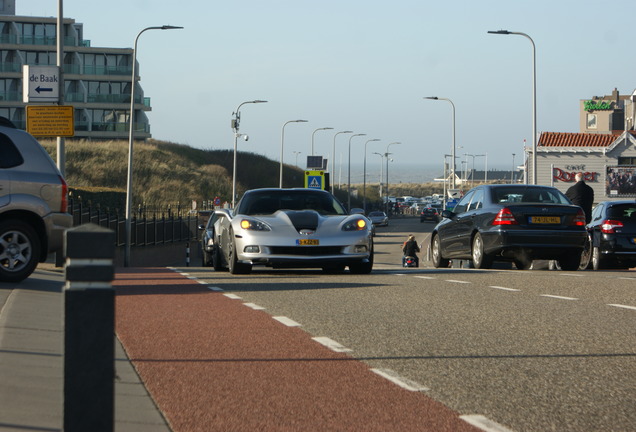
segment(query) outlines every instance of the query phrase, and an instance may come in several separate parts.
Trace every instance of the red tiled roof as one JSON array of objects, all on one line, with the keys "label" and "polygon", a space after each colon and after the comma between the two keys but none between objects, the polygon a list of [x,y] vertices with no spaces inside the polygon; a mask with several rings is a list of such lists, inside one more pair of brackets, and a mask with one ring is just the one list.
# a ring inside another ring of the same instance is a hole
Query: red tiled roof
[{"label": "red tiled roof", "polygon": [[[611,134],[570,133],[552,132],[543,132],[540,137],[538,145],[544,147],[609,147],[624,131],[615,131]],[[629,131],[632,135],[636,136],[636,131]]]}]

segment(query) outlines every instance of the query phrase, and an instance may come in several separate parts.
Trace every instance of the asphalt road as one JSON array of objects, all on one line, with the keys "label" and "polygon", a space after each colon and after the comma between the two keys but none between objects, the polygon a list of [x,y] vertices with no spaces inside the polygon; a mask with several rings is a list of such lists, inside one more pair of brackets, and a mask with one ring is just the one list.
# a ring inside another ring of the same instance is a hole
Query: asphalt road
[{"label": "asphalt road", "polygon": [[325,337],[350,350],[349,354],[376,368],[395,371],[400,376],[429,389],[426,394],[461,414],[479,414],[513,431],[636,431],[636,273],[629,271],[584,272],[452,269],[433,269],[427,261],[425,247],[419,269],[401,269],[401,244],[409,233],[415,234],[418,241],[426,243],[433,223],[419,223],[418,218],[391,219],[390,227],[377,230],[375,265],[371,276],[327,275],[311,270],[286,271],[255,267],[251,275],[234,276],[205,268],[189,267],[188,273],[265,310],[273,316],[284,316],[300,324],[303,330],[317,337]]}]

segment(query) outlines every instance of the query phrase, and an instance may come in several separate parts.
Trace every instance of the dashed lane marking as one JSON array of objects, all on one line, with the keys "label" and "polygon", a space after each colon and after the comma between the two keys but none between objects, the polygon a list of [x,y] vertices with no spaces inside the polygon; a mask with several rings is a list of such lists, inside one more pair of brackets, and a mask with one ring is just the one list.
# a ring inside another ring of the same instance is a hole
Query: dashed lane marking
[{"label": "dashed lane marking", "polygon": [[231,299],[238,300],[242,299],[242,298],[234,294],[228,293],[229,294],[224,294],[226,297]]},{"label": "dashed lane marking", "polygon": [[457,283],[464,284],[468,284],[472,283],[470,281],[454,280],[446,280],[446,282]]},{"label": "dashed lane marking", "polygon": [[546,294],[541,294],[540,296],[551,298],[559,299],[563,300],[567,300],[574,301],[579,299],[577,298],[568,297],[562,296],[550,295]]},{"label": "dashed lane marking", "polygon": [[353,350],[343,346],[337,342],[327,337],[313,337],[312,340],[313,340],[332,350],[332,351],[339,352],[350,352]]},{"label": "dashed lane marking", "polygon": [[208,286],[208,289],[214,291],[220,292],[225,291],[222,288],[214,286]]},{"label": "dashed lane marking", "polygon": [[272,318],[274,319],[289,327],[298,327],[302,325],[286,317],[282,316],[276,316]]},{"label": "dashed lane marking", "polygon": [[413,276],[416,278],[426,279],[430,280],[437,279],[436,277],[426,276]]},{"label": "dashed lane marking", "polygon": [[461,415],[460,418],[470,424],[477,427],[485,432],[513,432],[512,430],[491,420],[486,417],[482,415]]},{"label": "dashed lane marking", "polygon": [[414,381],[401,377],[395,372],[391,370],[387,369],[382,369],[372,368],[371,371],[387,379],[402,388],[411,391],[415,392],[422,391],[429,391],[430,389]]},{"label": "dashed lane marking", "polygon": [[636,310],[636,307],[632,306],[617,304],[608,304],[608,306],[612,306],[615,307],[628,309],[632,310]]},{"label": "dashed lane marking", "polygon": [[253,303],[244,303],[244,305],[254,310],[265,310],[265,307],[263,307]]},{"label": "dashed lane marking", "polygon": [[522,290],[511,288],[499,286],[489,286],[490,288],[507,291],[510,291],[517,292]]}]

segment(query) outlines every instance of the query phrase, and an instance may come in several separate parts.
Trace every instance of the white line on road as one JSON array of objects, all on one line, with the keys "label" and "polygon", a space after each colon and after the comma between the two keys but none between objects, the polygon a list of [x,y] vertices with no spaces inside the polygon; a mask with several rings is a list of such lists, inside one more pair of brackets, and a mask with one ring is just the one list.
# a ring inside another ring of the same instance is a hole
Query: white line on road
[{"label": "white line on road", "polygon": [[228,298],[236,300],[240,300],[242,298],[234,294],[228,293],[229,294],[224,294],[224,296],[226,296]]},{"label": "white line on road", "polygon": [[634,310],[636,310],[636,307],[632,306],[617,304],[608,304],[608,306],[610,306],[622,308]]},{"label": "white line on road", "polygon": [[209,289],[213,291],[221,292],[224,291],[222,288],[214,286],[208,286],[208,290]]},{"label": "white line on road", "polygon": [[571,273],[561,273],[560,276],[564,276],[579,277],[585,277],[585,274],[583,273],[579,273],[575,274]]},{"label": "white line on road", "polygon": [[490,286],[490,288],[501,290],[510,291],[521,291],[518,289],[510,288],[498,286]]},{"label": "white line on road", "polygon": [[252,303],[244,303],[244,305],[254,310],[264,310],[265,308],[256,304]]},{"label": "white line on road", "polygon": [[414,381],[401,377],[395,372],[391,370],[387,369],[378,369],[372,368],[371,371],[385,378],[404,389],[411,391],[429,391],[430,389]]},{"label": "white line on road", "polygon": [[477,427],[486,432],[513,432],[512,430],[489,419],[482,415],[461,415],[460,418],[470,424]]},{"label": "white line on road", "polygon": [[327,337],[313,337],[312,339],[315,341],[336,352],[350,352],[353,350],[343,346],[337,342]]},{"label": "white line on road", "polygon": [[278,321],[287,326],[292,327],[297,327],[302,325],[286,317],[282,316],[276,316],[272,318]]},{"label": "white line on road", "polygon": [[570,297],[560,296],[543,294],[540,296],[546,297],[558,299],[567,300],[578,300],[578,298],[574,298]]},{"label": "white line on road", "polygon": [[446,282],[457,283],[464,284],[468,284],[472,283],[470,281],[454,280],[446,280]]},{"label": "white line on road", "polygon": [[204,285],[208,283],[207,281],[199,280],[197,280],[198,283],[203,284],[204,284]]},{"label": "white line on road", "polygon": [[432,280],[437,279],[436,277],[426,276],[415,276],[413,277],[417,278]]}]

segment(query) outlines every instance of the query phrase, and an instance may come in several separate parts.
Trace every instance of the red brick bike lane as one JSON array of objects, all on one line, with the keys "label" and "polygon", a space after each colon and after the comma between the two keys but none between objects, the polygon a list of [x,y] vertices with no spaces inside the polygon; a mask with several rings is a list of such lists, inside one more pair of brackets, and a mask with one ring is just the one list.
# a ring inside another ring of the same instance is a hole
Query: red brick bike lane
[{"label": "red brick bike lane", "polygon": [[345,353],[337,353],[316,342],[301,328],[284,326],[265,311],[252,309],[172,270],[164,268],[129,268],[117,270],[114,285],[116,289],[116,332],[137,372],[174,432],[203,431],[434,431],[479,432],[477,428],[460,419],[458,414],[420,392],[408,391],[371,371],[369,366]]}]

